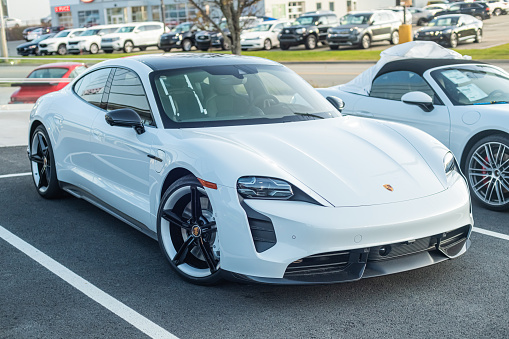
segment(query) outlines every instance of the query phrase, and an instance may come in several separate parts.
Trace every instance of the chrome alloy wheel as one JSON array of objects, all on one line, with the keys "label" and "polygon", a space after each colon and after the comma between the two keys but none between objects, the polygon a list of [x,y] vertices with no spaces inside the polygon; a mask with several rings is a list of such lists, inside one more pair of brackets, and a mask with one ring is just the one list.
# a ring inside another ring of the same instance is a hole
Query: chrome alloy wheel
[{"label": "chrome alloy wheel", "polygon": [[158,215],[159,221],[158,230],[161,247],[172,267],[182,276],[192,282],[200,284],[212,284],[220,280],[220,262],[219,239],[213,213],[212,206],[205,190],[195,178],[185,177],[170,186],[162,201]]},{"label": "chrome alloy wheel", "polygon": [[484,142],[474,150],[469,157],[467,167],[468,165],[467,173],[470,186],[472,191],[479,200],[489,208],[500,210],[505,209],[509,207],[509,149],[508,145],[497,141]]},{"label": "chrome alloy wheel", "polygon": [[40,193],[45,193],[50,186],[51,180],[51,172],[53,169],[51,165],[51,154],[49,151],[49,144],[43,132],[40,129],[33,134],[30,151],[30,159],[31,163],[33,180],[37,188]]}]

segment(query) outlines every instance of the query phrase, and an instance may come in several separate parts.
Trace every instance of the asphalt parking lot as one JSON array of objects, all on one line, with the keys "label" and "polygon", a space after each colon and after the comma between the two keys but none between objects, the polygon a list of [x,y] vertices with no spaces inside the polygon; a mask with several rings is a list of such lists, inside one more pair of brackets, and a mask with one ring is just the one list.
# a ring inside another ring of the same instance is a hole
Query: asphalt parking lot
[{"label": "asphalt parking lot", "polygon": [[463,257],[426,268],[384,277],[367,279],[352,283],[303,287],[255,285],[246,285],[228,282],[216,287],[195,286],[181,280],[171,270],[155,241],[86,202],[72,197],[50,200],[40,199],[33,186],[25,147],[0,147],[0,303],[0,338],[94,338],[105,337],[139,338],[146,336],[192,338],[419,338],[435,336],[454,338],[507,338],[509,334],[509,213],[496,213],[474,206],[475,225],[478,231],[493,231],[492,235],[473,232],[471,249]]}]

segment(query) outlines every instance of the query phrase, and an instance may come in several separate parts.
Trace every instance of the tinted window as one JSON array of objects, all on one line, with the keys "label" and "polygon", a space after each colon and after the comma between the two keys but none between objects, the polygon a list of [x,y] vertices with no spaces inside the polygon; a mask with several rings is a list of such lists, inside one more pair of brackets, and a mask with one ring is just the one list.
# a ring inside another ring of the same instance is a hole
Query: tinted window
[{"label": "tinted window", "polygon": [[423,78],[416,73],[405,71],[397,71],[378,76],[373,82],[370,96],[380,98],[392,100],[400,100],[403,95],[409,92],[416,91],[420,91],[425,93],[435,100],[435,96],[434,92]]},{"label": "tinted window", "polygon": [[111,68],[105,68],[90,73],[86,75],[78,81],[74,87],[74,91],[83,99],[92,104],[98,107],[100,107],[101,102],[107,80],[110,73]]},{"label": "tinted window", "polygon": [[137,112],[146,125],[154,125],[147,98],[141,82],[137,75],[132,71],[125,69],[117,68],[114,75],[108,99],[107,108],[108,111],[123,108],[130,108]]},{"label": "tinted window", "polygon": [[35,70],[27,77],[30,78],[60,78],[68,72],[68,68],[44,68],[42,69]]},{"label": "tinted window", "polygon": [[319,18],[318,21],[320,25],[326,25],[328,24],[328,20],[326,16],[323,16]]},{"label": "tinted window", "polygon": [[74,78],[76,77],[85,71],[88,68],[85,66],[78,66],[69,74],[69,78]]}]

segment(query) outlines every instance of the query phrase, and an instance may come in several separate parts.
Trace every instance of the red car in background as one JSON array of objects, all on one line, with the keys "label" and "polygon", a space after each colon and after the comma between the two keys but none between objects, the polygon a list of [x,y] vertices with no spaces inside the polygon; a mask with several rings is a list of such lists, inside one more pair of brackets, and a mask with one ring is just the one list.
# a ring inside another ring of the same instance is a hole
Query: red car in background
[{"label": "red car in background", "polygon": [[22,83],[13,83],[11,86],[20,88],[14,92],[11,96],[10,104],[19,103],[35,103],[38,98],[45,94],[59,90],[63,88],[82,72],[86,70],[87,66],[83,63],[71,62],[67,62],[63,63],[53,63],[40,66],[34,69]]}]

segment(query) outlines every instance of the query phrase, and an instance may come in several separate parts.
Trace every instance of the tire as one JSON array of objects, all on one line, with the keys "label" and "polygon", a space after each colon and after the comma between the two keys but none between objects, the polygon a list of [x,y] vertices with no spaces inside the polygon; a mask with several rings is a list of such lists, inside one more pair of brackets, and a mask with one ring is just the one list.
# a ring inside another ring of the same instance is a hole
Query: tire
[{"label": "tire", "polygon": [[315,35],[314,34],[309,34],[305,40],[305,48],[309,50],[315,49],[317,45],[317,39]]},{"label": "tire", "polygon": [[477,43],[483,42],[482,41],[482,30],[480,29],[476,31],[476,37],[474,42]]},{"label": "tire", "polygon": [[91,43],[89,50],[90,54],[97,54],[99,50],[99,48],[97,44],[93,43],[92,45]]},{"label": "tire", "polygon": [[57,54],[59,55],[63,55],[67,54],[67,49],[65,44],[60,44],[57,49]]},{"label": "tire", "polygon": [[102,50],[106,53],[109,54],[113,53],[113,50]]},{"label": "tire", "polygon": [[339,48],[339,46],[337,45],[329,45],[329,48],[332,50],[338,50]]},{"label": "tire", "polygon": [[371,45],[371,39],[369,35],[367,34],[366,34],[361,38],[360,47],[363,49],[368,49]]},{"label": "tire", "polygon": [[157,217],[157,224],[158,238],[161,250],[169,262],[171,267],[184,279],[195,284],[204,285],[212,285],[222,281],[220,265],[219,239],[210,201],[205,190],[196,177],[189,175],[176,180],[166,191],[161,201]]},{"label": "tire", "polygon": [[392,32],[390,42],[393,45],[397,45],[399,42],[399,32],[395,30],[395,31]]},{"label": "tire", "polygon": [[138,48],[141,50],[139,51],[145,51],[147,48],[148,47],[142,46]]},{"label": "tire", "polygon": [[290,46],[291,45],[281,43],[280,45],[280,49],[283,50],[289,50]]},{"label": "tire", "polygon": [[133,42],[128,40],[128,41],[125,42],[123,47],[123,51],[126,53],[131,53],[133,51],[134,47],[133,43],[131,43]]},{"label": "tire", "polygon": [[189,39],[184,39],[182,43],[182,50],[187,52],[191,50],[193,45],[191,40]]},{"label": "tire", "polygon": [[422,18],[420,18],[417,23],[417,26],[422,26],[426,25],[427,21],[426,19]]},{"label": "tire", "polygon": [[449,46],[452,48],[456,48],[458,44],[458,39],[456,33],[452,33],[449,41]]},{"label": "tire", "polygon": [[49,199],[58,197],[61,193],[61,191],[57,177],[54,157],[51,143],[46,130],[43,125],[39,125],[34,131],[30,138],[29,158],[31,163],[32,177],[36,188],[39,194],[43,197]]},{"label": "tire", "polygon": [[222,46],[221,45],[222,50],[230,50],[231,48],[231,44],[230,39],[226,37],[227,38],[224,38]]},{"label": "tire", "polygon": [[494,17],[495,16],[498,16],[502,14],[502,10],[500,8],[496,8],[493,12]]},{"label": "tire", "polygon": [[483,17],[480,15],[475,15],[474,17],[479,20],[483,21]]},{"label": "tire", "polygon": [[266,39],[264,42],[264,50],[271,50],[272,48],[272,43],[270,39]]},{"label": "tire", "polygon": [[464,172],[469,184],[472,198],[488,209],[499,211],[509,210],[509,137],[495,134],[484,138],[477,142],[470,150],[466,158]]},{"label": "tire", "polygon": [[171,48],[163,48],[163,51],[166,52],[170,52],[171,50]]}]

